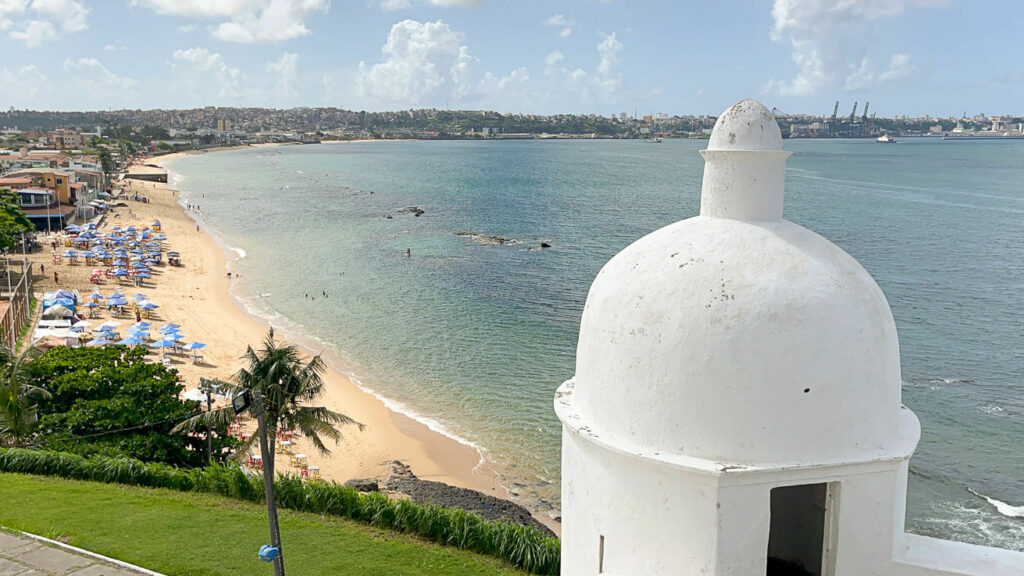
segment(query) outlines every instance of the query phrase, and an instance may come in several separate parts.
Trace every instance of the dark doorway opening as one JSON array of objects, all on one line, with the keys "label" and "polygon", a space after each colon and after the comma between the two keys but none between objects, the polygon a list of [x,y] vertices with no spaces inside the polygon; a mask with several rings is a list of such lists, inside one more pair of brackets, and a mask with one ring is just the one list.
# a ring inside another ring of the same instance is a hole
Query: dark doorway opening
[{"label": "dark doorway opening", "polygon": [[771,490],[770,503],[771,516],[768,549],[767,576],[828,576],[824,570],[831,520],[829,485],[825,483],[780,487]]}]

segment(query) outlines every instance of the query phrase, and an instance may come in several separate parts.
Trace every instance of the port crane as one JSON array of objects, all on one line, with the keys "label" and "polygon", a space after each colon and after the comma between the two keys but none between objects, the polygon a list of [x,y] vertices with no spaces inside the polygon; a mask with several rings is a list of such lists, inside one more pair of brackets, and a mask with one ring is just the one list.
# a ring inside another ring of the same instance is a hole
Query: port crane
[{"label": "port crane", "polygon": [[854,123],[856,115],[856,111],[858,106],[858,102],[856,101],[855,100],[849,119],[849,123],[852,124]]}]

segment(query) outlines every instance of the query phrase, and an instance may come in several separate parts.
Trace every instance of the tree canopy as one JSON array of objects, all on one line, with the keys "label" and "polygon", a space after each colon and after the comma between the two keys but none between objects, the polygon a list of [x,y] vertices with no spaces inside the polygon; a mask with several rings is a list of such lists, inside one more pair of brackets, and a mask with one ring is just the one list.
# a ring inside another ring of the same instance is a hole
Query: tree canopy
[{"label": "tree canopy", "polygon": [[[185,466],[201,466],[207,463],[205,438],[191,436],[171,435],[170,431],[180,422],[202,411],[200,402],[179,400],[179,395],[183,388],[175,373],[160,364],[144,362],[145,350],[139,347],[131,348],[112,346],[104,348],[53,348],[28,364],[26,369],[33,383],[49,392],[50,397],[39,403],[40,422],[36,442],[49,448],[82,454],[127,455],[141,460]],[[215,460],[225,460],[224,449],[234,447],[237,441],[227,435],[225,422],[214,428],[216,435],[213,445]]]},{"label": "tree canopy", "polygon": [[22,233],[36,229],[17,202],[17,194],[9,189],[0,187],[0,249],[10,248],[21,241]]}]

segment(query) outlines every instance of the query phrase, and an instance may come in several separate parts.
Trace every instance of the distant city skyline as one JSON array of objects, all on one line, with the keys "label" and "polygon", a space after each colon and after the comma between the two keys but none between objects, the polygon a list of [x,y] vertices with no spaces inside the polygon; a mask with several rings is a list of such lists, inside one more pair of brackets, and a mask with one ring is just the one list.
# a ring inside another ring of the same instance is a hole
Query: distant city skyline
[{"label": "distant city skyline", "polygon": [[0,67],[0,108],[45,110],[182,109],[209,106],[290,108],[307,106],[376,111],[428,108],[477,109],[529,114],[717,114],[739,99],[753,97],[788,113],[831,115],[835,100],[840,101],[839,115],[849,115],[855,100],[880,116],[1024,115],[1024,41],[1014,32],[1024,28],[1024,12],[1014,0],[734,0],[716,3],[608,0],[534,2],[506,0],[364,0],[357,2],[318,0],[0,0],[0,42],[5,57]]}]

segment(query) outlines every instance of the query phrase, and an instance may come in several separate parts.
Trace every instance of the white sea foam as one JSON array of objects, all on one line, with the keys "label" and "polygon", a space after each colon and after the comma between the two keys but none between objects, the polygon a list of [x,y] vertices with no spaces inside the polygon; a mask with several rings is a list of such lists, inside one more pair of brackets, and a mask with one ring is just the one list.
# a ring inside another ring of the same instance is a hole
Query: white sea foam
[{"label": "white sea foam", "polygon": [[226,249],[237,254],[238,258],[236,259],[242,259],[246,257],[248,253],[244,249],[236,247],[225,245]]},{"label": "white sea foam", "polygon": [[967,489],[973,494],[986,500],[991,505],[1001,514],[1004,516],[1017,518],[1024,517],[1024,506],[1014,506],[1005,502],[983,495],[971,489]]},{"label": "white sea foam", "polygon": [[[487,463],[486,448],[457,434],[436,419],[421,414],[404,403],[388,397],[367,385],[359,375],[347,368],[348,362],[344,361],[343,354],[337,352],[323,355],[325,363],[332,369],[345,376],[361,390],[377,398],[390,410],[423,424],[430,430],[475,450],[478,455],[478,461],[472,470],[476,472]],[[272,309],[264,302],[256,302],[238,294],[232,289],[231,294],[236,303],[249,315],[264,321],[263,323],[274,326],[277,333],[293,340],[302,348],[311,353],[321,353],[324,349],[336,351],[333,344],[313,334],[311,330]]]},{"label": "white sea foam", "polygon": [[978,409],[981,412],[991,416],[1001,416],[1005,414],[1004,410],[1001,406],[994,404],[979,406]]}]

